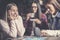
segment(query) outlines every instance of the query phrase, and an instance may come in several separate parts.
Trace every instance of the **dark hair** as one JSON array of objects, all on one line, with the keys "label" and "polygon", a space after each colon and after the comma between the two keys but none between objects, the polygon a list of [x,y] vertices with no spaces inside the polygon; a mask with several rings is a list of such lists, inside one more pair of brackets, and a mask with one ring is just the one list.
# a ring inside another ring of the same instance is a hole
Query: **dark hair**
[{"label": "dark hair", "polygon": [[[32,5],[33,3],[37,5],[37,10],[38,8],[38,6],[36,2],[32,2],[31,7],[32,9]],[[33,8],[32,11],[33,13]]]},{"label": "dark hair", "polygon": [[46,4],[51,2],[53,0],[43,0],[43,4],[46,5]]},{"label": "dark hair", "polygon": [[44,13],[46,12],[47,8],[43,5],[41,5],[41,12]]},{"label": "dark hair", "polygon": [[40,5],[38,2],[34,1],[35,2],[32,2],[37,4],[37,12],[35,13],[35,17],[39,18],[40,10],[41,12]]},{"label": "dark hair", "polygon": [[32,0],[34,1],[32,2],[39,3],[39,0]]}]

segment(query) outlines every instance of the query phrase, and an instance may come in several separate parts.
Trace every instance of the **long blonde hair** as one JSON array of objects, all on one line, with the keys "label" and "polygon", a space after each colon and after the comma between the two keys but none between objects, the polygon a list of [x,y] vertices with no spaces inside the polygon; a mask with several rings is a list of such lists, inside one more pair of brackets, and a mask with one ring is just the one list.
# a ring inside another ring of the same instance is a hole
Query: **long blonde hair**
[{"label": "long blonde hair", "polygon": [[4,18],[7,23],[8,18],[7,20],[8,16],[8,10],[10,10],[12,6],[16,6],[16,7],[18,6],[14,3],[11,3],[6,6],[6,10],[5,17]]}]

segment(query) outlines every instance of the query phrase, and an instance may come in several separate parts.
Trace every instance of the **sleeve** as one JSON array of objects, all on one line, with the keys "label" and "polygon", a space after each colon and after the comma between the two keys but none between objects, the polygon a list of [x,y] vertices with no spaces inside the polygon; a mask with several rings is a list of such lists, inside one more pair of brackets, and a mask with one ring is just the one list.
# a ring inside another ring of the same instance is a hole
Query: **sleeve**
[{"label": "sleeve", "polygon": [[19,17],[16,21],[15,19],[17,30],[18,36],[20,36],[20,37],[24,35],[25,31],[24,24],[23,26],[23,21],[21,16],[19,16]]},{"label": "sleeve", "polygon": [[47,24],[47,18],[45,14],[42,14],[41,17],[42,21],[45,21]]},{"label": "sleeve", "polygon": [[11,26],[10,24],[10,30],[9,35],[11,35],[13,37],[17,37],[17,30],[16,25],[14,20],[11,20],[10,22]]},{"label": "sleeve", "polygon": [[0,20],[0,26],[1,26],[3,31],[9,35],[11,37],[16,37],[16,32],[17,34],[16,27],[12,25],[15,25],[13,24],[15,23],[11,22],[11,27],[9,27],[8,23],[2,20]]}]

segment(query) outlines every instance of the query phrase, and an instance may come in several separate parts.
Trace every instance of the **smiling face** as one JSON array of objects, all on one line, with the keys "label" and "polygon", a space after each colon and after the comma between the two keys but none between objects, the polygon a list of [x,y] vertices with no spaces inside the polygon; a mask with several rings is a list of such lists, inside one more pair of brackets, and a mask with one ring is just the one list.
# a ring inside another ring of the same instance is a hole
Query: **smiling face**
[{"label": "smiling face", "polygon": [[16,17],[18,14],[18,8],[16,6],[12,6],[8,11],[8,14]]},{"label": "smiling face", "polygon": [[32,3],[32,8],[34,13],[36,13],[38,8],[37,9],[37,4],[36,3]]},{"label": "smiling face", "polygon": [[8,16],[7,14],[9,20],[17,18],[18,14],[18,10],[17,6],[12,5],[12,7],[11,5],[7,11],[7,12]]}]

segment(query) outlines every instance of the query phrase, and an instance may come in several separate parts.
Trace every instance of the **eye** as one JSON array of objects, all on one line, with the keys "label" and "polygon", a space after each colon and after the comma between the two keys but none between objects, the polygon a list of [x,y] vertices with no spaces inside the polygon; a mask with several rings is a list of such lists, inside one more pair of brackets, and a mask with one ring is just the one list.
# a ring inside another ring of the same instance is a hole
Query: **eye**
[{"label": "eye", "polygon": [[37,6],[32,6],[32,8],[37,8]]}]

